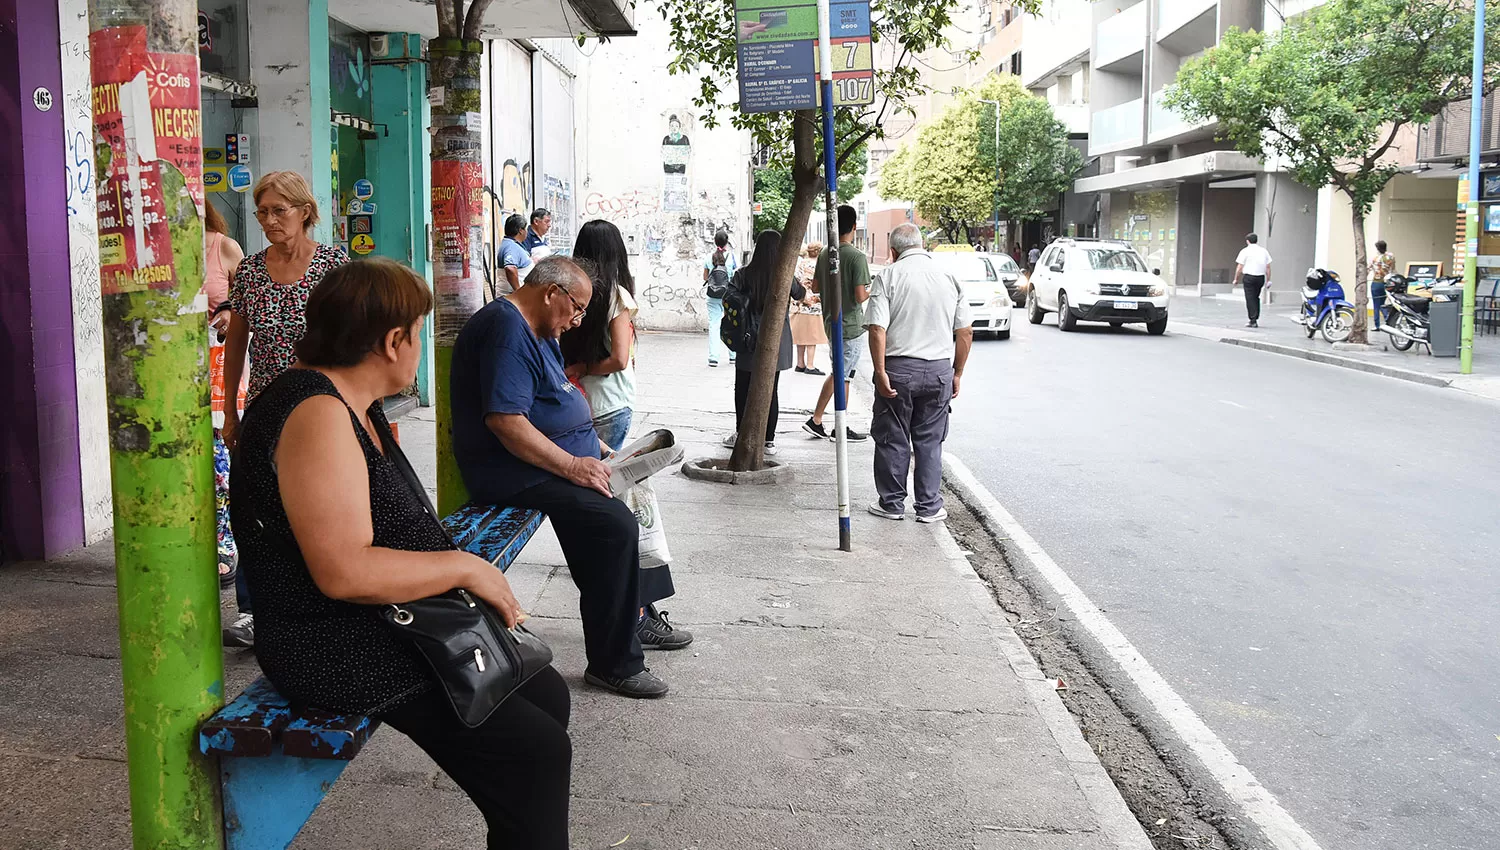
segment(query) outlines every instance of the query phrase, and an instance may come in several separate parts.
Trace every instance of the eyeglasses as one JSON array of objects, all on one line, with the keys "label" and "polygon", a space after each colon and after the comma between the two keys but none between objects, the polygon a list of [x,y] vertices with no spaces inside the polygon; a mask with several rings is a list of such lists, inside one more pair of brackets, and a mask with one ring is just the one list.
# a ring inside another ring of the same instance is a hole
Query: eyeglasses
[{"label": "eyeglasses", "polygon": [[254,216],[259,220],[264,221],[270,219],[280,220],[288,216],[292,210],[302,207],[307,206],[306,204],[299,204],[291,207],[281,206],[270,208],[257,208],[254,212]]},{"label": "eyeglasses", "polygon": [[563,292],[574,308],[572,319],[577,320],[586,314],[587,306],[587,302],[581,305],[576,300],[567,289],[558,284],[553,284],[559,291]]}]

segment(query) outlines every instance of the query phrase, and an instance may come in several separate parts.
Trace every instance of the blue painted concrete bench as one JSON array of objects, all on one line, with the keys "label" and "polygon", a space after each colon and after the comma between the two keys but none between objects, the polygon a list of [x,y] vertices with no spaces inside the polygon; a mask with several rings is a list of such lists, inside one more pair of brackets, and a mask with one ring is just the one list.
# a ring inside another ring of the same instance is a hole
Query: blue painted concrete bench
[{"label": "blue painted concrete bench", "polygon": [[[372,718],[291,706],[263,676],[200,727],[199,743],[202,753],[219,757],[227,850],[283,850],[291,843],[348,763],[357,756],[380,723]],[[544,515],[537,511],[469,504],[442,520],[457,545],[507,570],[539,527]]]}]

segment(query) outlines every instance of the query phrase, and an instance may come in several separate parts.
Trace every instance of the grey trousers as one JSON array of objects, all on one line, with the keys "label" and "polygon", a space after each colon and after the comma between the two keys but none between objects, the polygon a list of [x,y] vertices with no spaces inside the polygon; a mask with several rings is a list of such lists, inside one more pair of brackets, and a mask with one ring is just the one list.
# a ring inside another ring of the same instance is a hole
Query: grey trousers
[{"label": "grey trousers", "polygon": [[890,356],[886,361],[886,372],[898,397],[889,399],[877,394],[874,404],[871,434],[875,442],[874,475],[880,506],[887,511],[904,513],[908,469],[914,460],[914,507],[919,516],[930,516],[945,507],[941,492],[942,470],[942,444],[947,435],[953,384],[953,367],[950,360],[932,361]]}]

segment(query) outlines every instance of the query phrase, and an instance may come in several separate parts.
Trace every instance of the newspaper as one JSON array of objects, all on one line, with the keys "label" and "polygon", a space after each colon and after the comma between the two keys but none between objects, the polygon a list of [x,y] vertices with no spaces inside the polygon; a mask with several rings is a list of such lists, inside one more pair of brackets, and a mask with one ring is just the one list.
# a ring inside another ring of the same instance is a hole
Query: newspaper
[{"label": "newspaper", "polygon": [[634,486],[660,471],[680,463],[684,457],[684,449],[676,443],[674,434],[669,430],[659,429],[645,434],[627,445],[605,461],[612,469],[610,485],[612,495],[618,498]]}]

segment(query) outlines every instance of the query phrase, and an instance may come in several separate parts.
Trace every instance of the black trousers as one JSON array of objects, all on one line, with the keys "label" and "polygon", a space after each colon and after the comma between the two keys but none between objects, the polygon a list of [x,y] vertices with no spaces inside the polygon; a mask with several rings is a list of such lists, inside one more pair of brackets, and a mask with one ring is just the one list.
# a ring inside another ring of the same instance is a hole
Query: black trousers
[{"label": "black trousers", "polygon": [[639,582],[639,527],[633,512],[622,501],[558,478],[553,478],[501,501],[502,505],[540,510],[547,515],[561,545],[571,576],[580,593],[580,609],[589,671],[606,678],[631,676],[644,669],[644,657],[636,631],[641,600]]},{"label": "black trousers", "polygon": [[[742,422],[749,395],[752,378],[752,371],[736,369],[735,394],[736,427],[737,433]],[[774,376],[770,410],[767,419],[765,442],[773,442],[778,421],[779,407],[779,378],[781,373],[777,371]]]},{"label": "black trousers", "polygon": [[504,702],[485,723],[471,730],[461,723],[440,687],[382,716],[384,721],[413,740],[470,797],[485,818],[488,828],[487,850],[567,850],[571,760],[572,752],[568,731],[570,696],[566,683],[556,670],[549,667],[536,675]]},{"label": "black trousers", "polygon": [[1261,312],[1261,296],[1266,280],[1265,275],[1256,275],[1244,274],[1241,279],[1246,303],[1248,319],[1257,322]]}]

